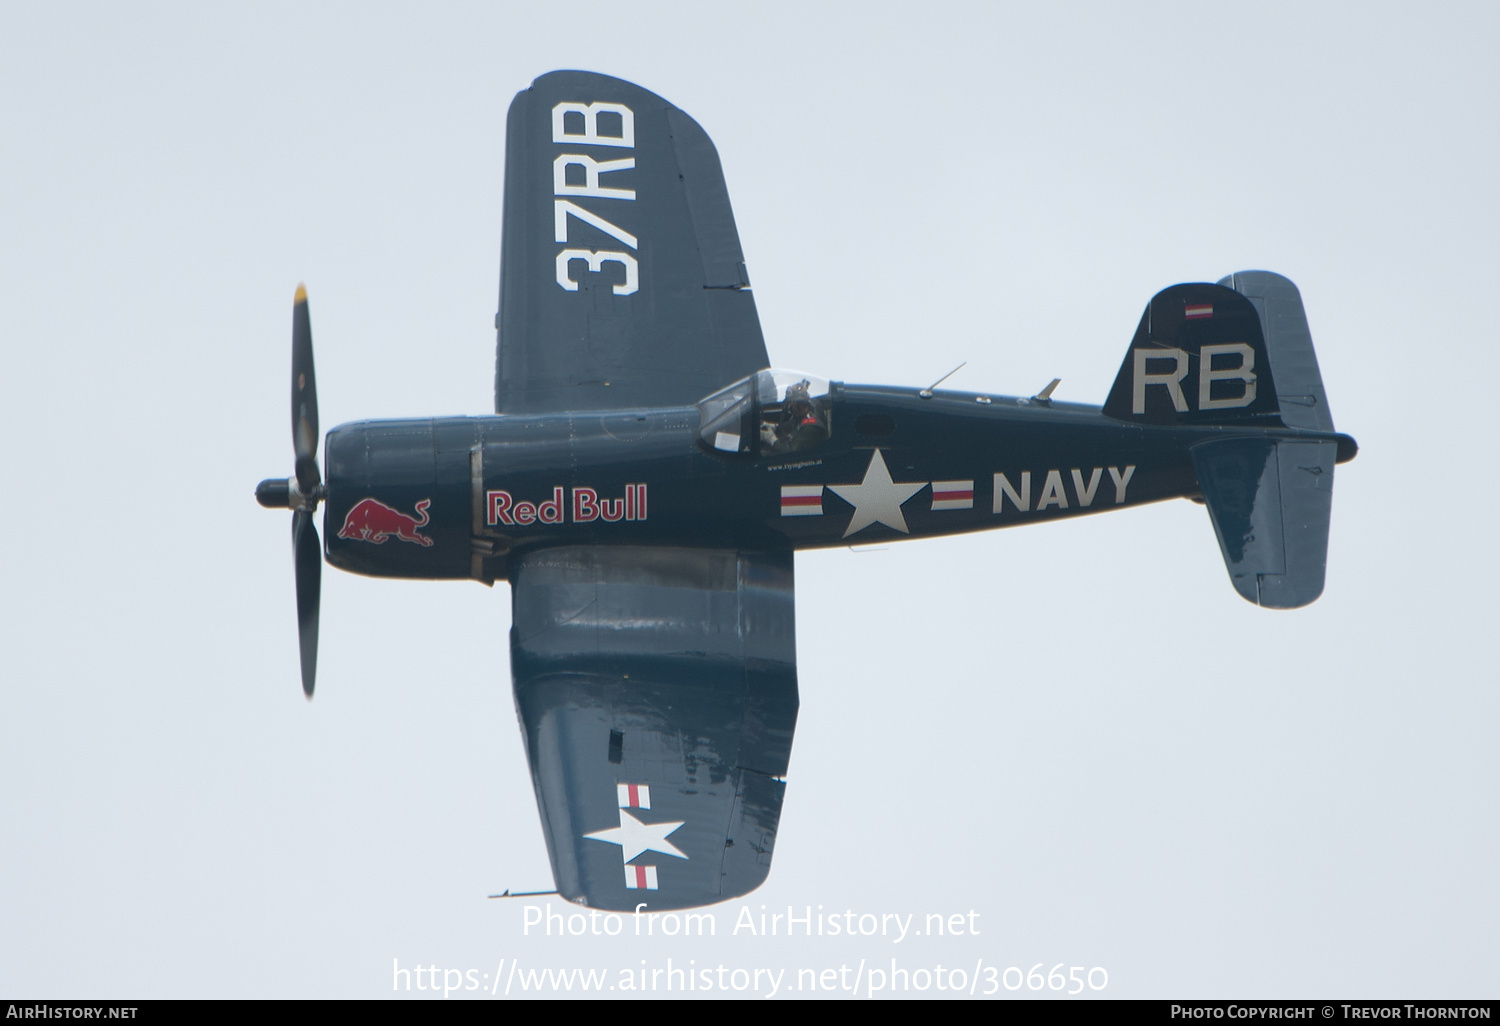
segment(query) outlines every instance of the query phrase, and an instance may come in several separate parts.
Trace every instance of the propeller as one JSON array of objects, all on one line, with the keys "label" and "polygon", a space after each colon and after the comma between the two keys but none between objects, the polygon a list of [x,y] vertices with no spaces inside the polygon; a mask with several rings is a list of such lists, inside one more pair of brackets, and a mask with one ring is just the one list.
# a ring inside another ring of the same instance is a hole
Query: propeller
[{"label": "propeller", "polygon": [[256,500],[265,507],[294,510],[292,529],[301,675],[304,693],[310,700],[314,690],[316,668],[322,559],[321,542],[314,522],[317,506],[326,496],[317,461],[319,430],[314,366],[309,313],[305,287],[299,284],[295,294],[293,319],[292,394],[292,426],[295,472],[291,478],[262,480],[256,489]]}]

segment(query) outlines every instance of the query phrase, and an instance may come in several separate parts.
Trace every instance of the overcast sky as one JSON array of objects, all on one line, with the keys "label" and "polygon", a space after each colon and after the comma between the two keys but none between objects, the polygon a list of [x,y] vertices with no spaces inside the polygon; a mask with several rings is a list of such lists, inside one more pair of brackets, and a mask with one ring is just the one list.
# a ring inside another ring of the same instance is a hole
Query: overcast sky
[{"label": "overcast sky", "polygon": [[[1494,997],[1500,977],[1494,580],[1497,156],[1500,15],[1492,4],[1412,5],[592,4],[0,5],[0,513],[7,542],[0,557],[0,997],[389,996],[395,967],[471,970],[486,988],[499,969],[682,967],[781,971],[784,995],[802,970],[896,968],[962,970],[980,994],[1009,967],[1101,967],[1110,997]],[[717,906],[713,939],[524,936],[525,903],[486,895],[553,886],[509,688],[509,589],[324,576],[318,697],[309,705],[299,689],[288,517],[255,506],[255,482],[292,471],[287,408],[292,290],[305,280],[311,297],[323,427],[365,417],[484,413],[491,410],[506,108],[516,92],[554,68],[591,69],[636,81],[693,114],[719,146],[772,362],[848,381],[923,385],[967,359],[951,386],[1027,396],[1060,375],[1059,399],[1102,403],[1146,302],[1160,287],[1260,267],[1285,273],[1301,287],[1337,427],[1360,440],[1360,458],[1338,469],[1326,594],[1306,610],[1263,612],[1234,594],[1204,510],[1180,501],[1065,523],[797,558],[801,713],[770,881],[747,898]],[[733,926],[762,907],[856,914],[965,915],[965,936],[762,938]]]}]

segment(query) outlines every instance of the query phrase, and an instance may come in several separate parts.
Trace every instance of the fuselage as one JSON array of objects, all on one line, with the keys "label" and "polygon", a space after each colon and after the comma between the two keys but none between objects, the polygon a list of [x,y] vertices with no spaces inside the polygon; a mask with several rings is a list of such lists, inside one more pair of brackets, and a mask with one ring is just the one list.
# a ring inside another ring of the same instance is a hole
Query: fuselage
[{"label": "fuselage", "polygon": [[[324,536],[331,564],[361,574],[436,579],[504,580],[512,553],[563,545],[681,545],[748,550],[829,547],[962,533],[1093,513],[1198,493],[1189,449],[1206,440],[1242,435],[1315,436],[1283,427],[1156,426],[1124,423],[1089,405],[1007,397],[833,383],[821,403],[827,436],[789,452],[724,452],[704,436],[700,407],[356,422],[333,429],[325,439],[328,490]],[[1351,446],[1343,436],[1316,434]]]}]

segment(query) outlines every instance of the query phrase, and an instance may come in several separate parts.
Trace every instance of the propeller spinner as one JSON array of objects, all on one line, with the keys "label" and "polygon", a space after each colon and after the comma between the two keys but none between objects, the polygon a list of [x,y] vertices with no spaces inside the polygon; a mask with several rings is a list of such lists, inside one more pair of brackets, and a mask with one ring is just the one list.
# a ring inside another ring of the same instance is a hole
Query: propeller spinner
[{"label": "propeller spinner", "polygon": [[319,430],[314,366],[309,313],[305,287],[299,284],[295,294],[293,315],[292,424],[295,474],[287,479],[265,479],[256,488],[256,500],[266,508],[293,509],[293,547],[302,685],[307,698],[311,699],[315,685],[322,559],[321,543],[314,521],[317,505],[326,495],[317,462]]}]

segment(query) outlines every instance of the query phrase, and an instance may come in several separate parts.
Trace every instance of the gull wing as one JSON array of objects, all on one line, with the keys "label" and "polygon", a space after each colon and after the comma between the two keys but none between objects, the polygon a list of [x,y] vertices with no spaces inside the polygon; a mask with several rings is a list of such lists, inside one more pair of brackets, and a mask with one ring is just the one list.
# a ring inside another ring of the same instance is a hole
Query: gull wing
[{"label": "gull wing", "polygon": [[667,548],[582,546],[548,549],[519,557],[512,573],[513,603],[511,658],[516,702],[557,888],[564,898],[599,909],[632,910],[643,901],[652,910],[694,907],[741,896],[761,884],[769,871],[798,704],[795,658],[792,553]]},{"label": "gull wing", "polygon": [[690,117],[647,90],[619,79],[575,70],[544,74],[515,98],[509,111],[495,411],[517,413],[684,406],[769,364],[718,155],[706,133]]}]

